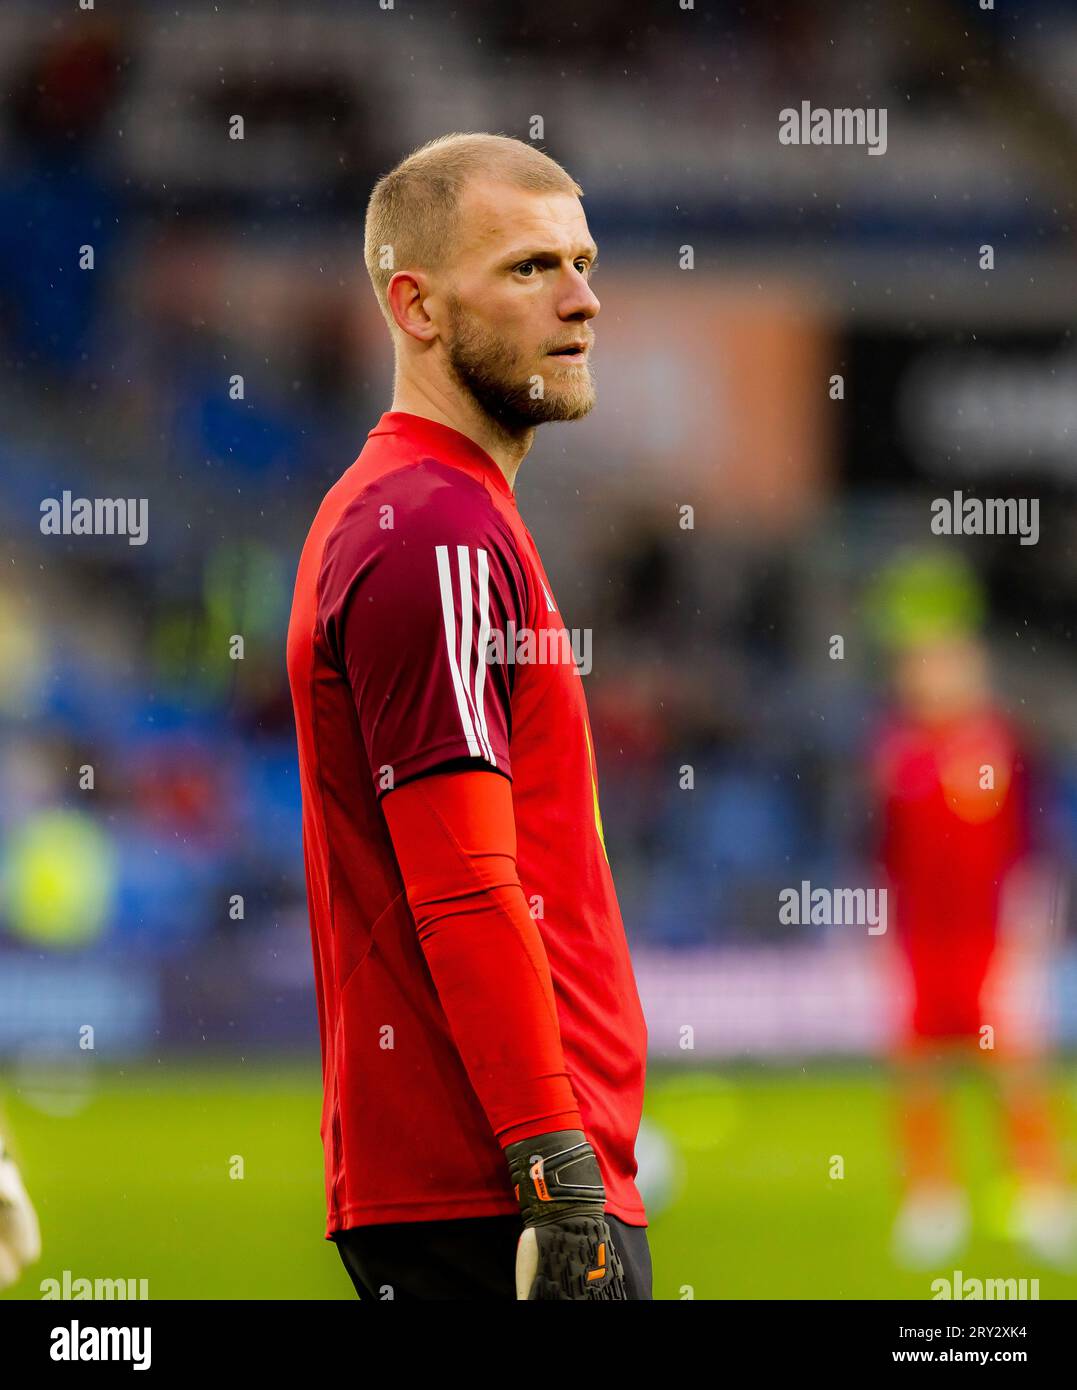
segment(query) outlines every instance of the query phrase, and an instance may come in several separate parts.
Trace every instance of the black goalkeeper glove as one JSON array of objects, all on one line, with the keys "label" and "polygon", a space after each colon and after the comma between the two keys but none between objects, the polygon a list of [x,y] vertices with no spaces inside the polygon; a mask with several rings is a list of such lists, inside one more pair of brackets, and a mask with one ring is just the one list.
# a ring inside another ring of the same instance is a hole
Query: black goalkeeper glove
[{"label": "black goalkeeper glove", "polygon": [[606,1195],[597,1158],[581,1130],[561,1130],[509,1144],[505,1151],[525,1226],[517,1246],[516,1279],[517,1300],[627,1300],[622,1263],[604,1213]]}]

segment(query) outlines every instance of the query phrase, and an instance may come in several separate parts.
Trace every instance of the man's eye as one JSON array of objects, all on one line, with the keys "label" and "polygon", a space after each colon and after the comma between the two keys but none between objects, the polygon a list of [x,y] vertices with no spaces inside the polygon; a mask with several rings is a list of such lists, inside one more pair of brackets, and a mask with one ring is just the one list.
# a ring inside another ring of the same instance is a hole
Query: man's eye
[{"label": "man's eye", "polygon": [[[516,266],[516,272],[525,275],[525,278],[533,278],[530,273],[536,267],[537,263],[533,262],[526,262]],[[575,264],[581,271],[581,273],[590,275],[593,274],[595,269],[591,262],[584,259],[580,259]]]}]

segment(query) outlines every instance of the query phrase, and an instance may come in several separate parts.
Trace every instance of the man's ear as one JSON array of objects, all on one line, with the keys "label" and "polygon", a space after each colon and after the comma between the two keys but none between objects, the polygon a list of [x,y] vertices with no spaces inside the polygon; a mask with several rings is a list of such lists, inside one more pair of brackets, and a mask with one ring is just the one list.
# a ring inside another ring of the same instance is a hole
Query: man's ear
[{"label": "man's ear", "polygon": [[425,308],[425,297],[430,290],[422,271],[399,271],[392,277],[387,288],[387,300],[395,322],[401,333],[425,343],[437,336],[437,330]]}]

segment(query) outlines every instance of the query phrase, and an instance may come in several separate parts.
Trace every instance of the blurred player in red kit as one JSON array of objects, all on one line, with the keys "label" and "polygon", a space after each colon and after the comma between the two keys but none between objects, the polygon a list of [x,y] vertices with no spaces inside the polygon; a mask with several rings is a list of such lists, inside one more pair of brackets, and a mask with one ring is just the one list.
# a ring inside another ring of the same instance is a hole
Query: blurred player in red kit
[{"label": "blurred player in red kit", "polygon": [[894,661],[894,710],[875,750],[874,769],[881,814],[881,857],[890,892],[889,915],[911,985],[911,1012],[897,1050],[902,1095],[901,1124],[907,1191],[894,1231],[894,1257],[909,1267],[929,1266],[958,1252],[969,1234],[969,1204],[954,1161],[947,1104],[946,1069],[951,1060],[979,1061],[998,1083],[1017,1194],[1010,1230],[1044,1258],[1066,1265],[1072,1243],[1071,1207],[1029,1033],[1014,1029],[989,999],[991,981],[1007,968],[1002,904],[1029,852],[1028,784],[1018,733],[991,695],[986,651],[975,630],[982,601],[973,577],[959,561],[922,557],[900,561],[882,578],[877,613],[886,610]]},{"label": "blurred player in red kit", "polygon": [[550,581],[515,501],[514,480],[541,423],[582,419],[596,399],[589,361],[599,303],[590,284],[597,255],[573,179],[537,148],[500,135],[445,136],[416,151],[376,184],[366,213],[365,263],[396,351],[395,399],[319,509],[301,555],[288,639],[288,665],[298,736],[306,868],[323,1060],[327,1228],[362,1299],[648,1300],[652,1295],[646,1214],[635,1181],[647,1037],[602,831],[595,753],[580,674]]}]

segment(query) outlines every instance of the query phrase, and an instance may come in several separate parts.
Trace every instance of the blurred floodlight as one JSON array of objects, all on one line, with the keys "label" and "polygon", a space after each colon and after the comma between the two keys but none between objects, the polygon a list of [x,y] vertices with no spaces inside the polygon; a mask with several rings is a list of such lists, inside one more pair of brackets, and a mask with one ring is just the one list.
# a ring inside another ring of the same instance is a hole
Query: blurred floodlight
[{"label": "blurred floodlight", "polygon": [[88,816],[74,811],[50,810],[32,816],[14,830],[6,849],[4,911],[13,934],[33,943],[56,948],[84,946],[97,938],[106,924],[115,889],[116,875],[113,851],[106,833]]}]

